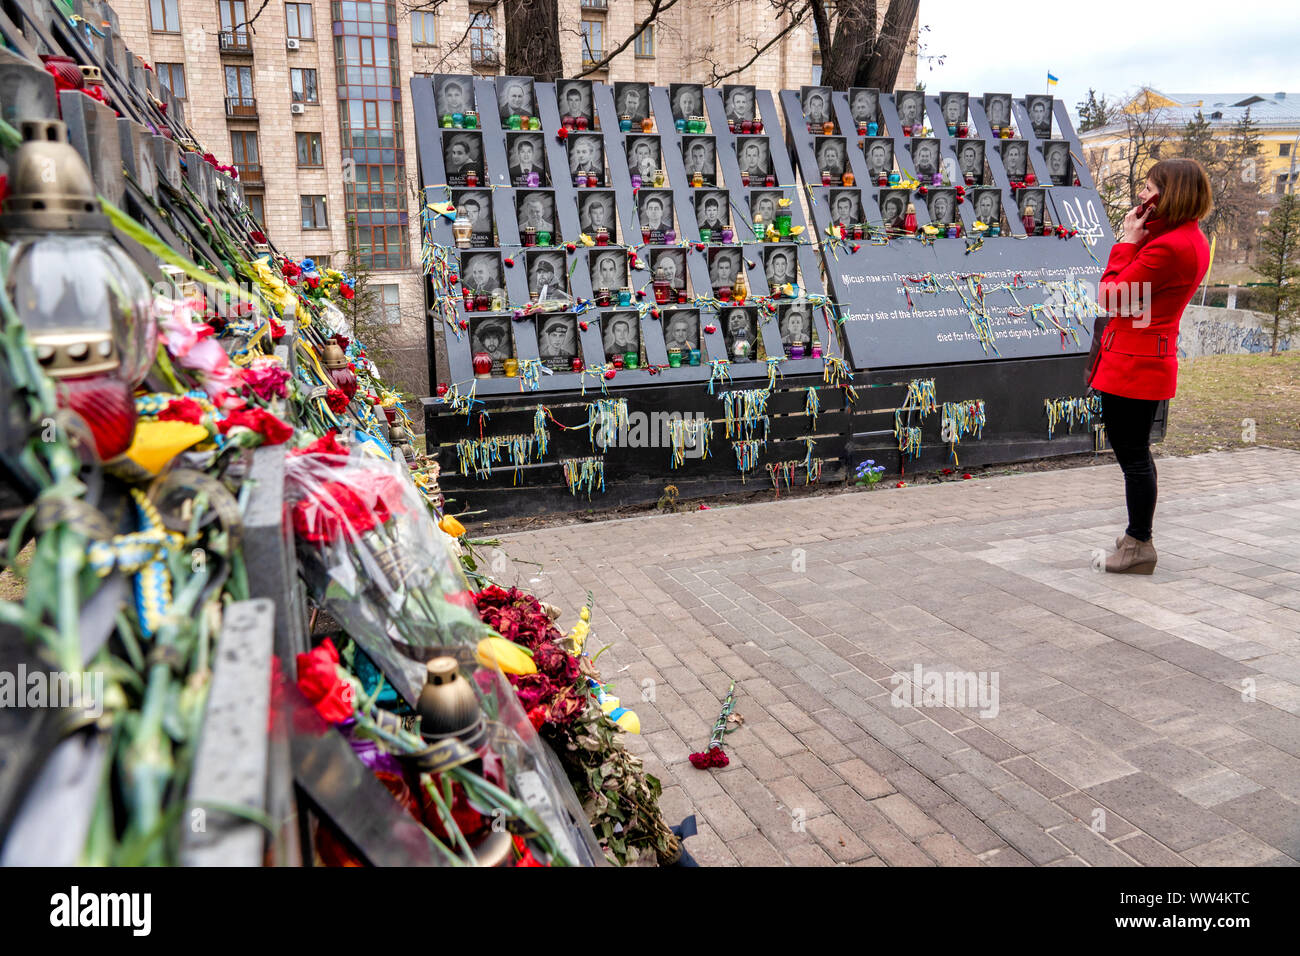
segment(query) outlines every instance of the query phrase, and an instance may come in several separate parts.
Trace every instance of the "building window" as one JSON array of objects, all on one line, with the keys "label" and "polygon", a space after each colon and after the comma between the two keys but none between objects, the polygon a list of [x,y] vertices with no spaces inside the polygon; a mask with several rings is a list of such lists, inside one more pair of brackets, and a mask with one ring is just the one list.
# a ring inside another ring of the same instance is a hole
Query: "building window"
[{"label": "building window", "polygon": [[638,34],[634,43],[634,52],[636,57],[654,57],[655,53],[654,46],[654,26],[651,24]]},{"label": "building window", "polygon": [[225,66],[226,88],[226,97],[239,100],[239,105],[249,107],[253,106],[253,83],[251,67],[243,66]]},{"label": "building window", "polygon": [[1288,157],[1290,154],[1292,144],[1287,143],[1279,144],[1279,157]]},{"label": "building window", "polygon": [[497,62],[494,22],[491,14],[485,11],[479,11],[472,15],[469,28],[469,36],[471,47],[471,66],[495,66]]},{"label": "building window", "polygon": [[812,64],[812,85],[816,86],[820,86],[822,81],[822,65],[818,64]]},{"label": "building window", "polygon": [[287,36],[303,40],[314,40],[312,13],[312,6],[307,3],[286,3],[286,16]]},{"label": "building window", "polygon": [[153,32],[167,32],[180,33],[179,0],[150,0],[151,24]]},{"label": "building window", "polygon": [[294,68],[290,70],[292,95],[293,102],[318,104],[317,79],[317,71],[313,69],[304,69]]},{"label": "building window", "polygon": [[388,325],[400,325],[401,321],[400,308],[400,286],[396,284],[384,284],[376,287],[372,294],[375,309],[380,320]]},{"label": "building window", "polygon": [[323,167],[323,160],[321,134],[316,132],[296,132],[297,160],[298,165],[304,167]]},{"label": "building window", "polygon": [[326,197],[322,195],[304,195],[300,197],[301,209],[301,226],[303,230],[322,229],[329,228],[326,213]]},{"label": "building window", "polygon": [[1288,174],[1278,174],[1275,183],[1275,193],[1280,194],[1285,194],[1287,190],[1288,180]]},{"label": "building window", "polygon": [[425,11],[416,11],[411,14],[411,29],[413,45],[434,45],[436,42],[435,17],[434,13]]},{"label": "building window", "polygon": [[250,213],[256,222],[260,225],[264,222],[264,206],[263,195],[250,193],[245,196],[249,209]]},{"label": "building window", "polygon": [[246,183],[261,183],[263,178],[259,158],[257,136],[255,131],[232,131],[231,136],[233,163],[239,170],[239,179]]},{"label": "building window", "polygon": [[581,6],[583,9],[596,10],[607,10],[608,6],[608,0],[581,0]]},{"label": "building window", "polygon": [[583,64],[593,63],[603,58],[603,21],[584,19],[581,24],[581,30],[583,45]]},{"label": "building window", "polygon": [[244,0],[218,0],[219,17],[221,33],[222,49],[232,49],[246,51],[250,49],[250,39],[247,27],[247,12]]},{"label": "building window", "polygon": [[310,257],[320,270],[321,269],[330,268],[332,263],[332,255],[315,255]]},{"label": "building window", "polygon": [[358,225],[356,229],[356,251],[361,269],[382,270],[396,270],[409,268],[409,251],[406,228],[399,225]]},{"label": "building window", "polygon": [[171,91],[174,98],[181,99],[186,99],[186,89],[184,67],[182,63],[155,63],[155,72],[162,86]]}]

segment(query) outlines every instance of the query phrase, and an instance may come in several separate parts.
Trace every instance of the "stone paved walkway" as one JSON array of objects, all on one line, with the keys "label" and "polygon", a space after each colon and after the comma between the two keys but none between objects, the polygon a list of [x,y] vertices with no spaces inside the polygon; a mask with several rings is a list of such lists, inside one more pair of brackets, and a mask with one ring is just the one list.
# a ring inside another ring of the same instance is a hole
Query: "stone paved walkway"
[{"label": "stone paved walkway", "polygon": [[[629,744],[664,783],[663,809],[672,822],[695,812],[701,831],[686,846],[704,865],[1125,865],[1294,864],[1300,853],[1300,452],[1262,449],[1159,461],[1158,568],[1153,578],[1101,574],[1092,569],[1092,550],[1109,547],[1123,526],[1122,483],[1115,465],[748,505],[523,533],[506,538],[507,579],[569,608],[589,588],[595,595],[594,642],[613,645],[598,664],[644,728]],[[975,707],[892,706],[918,665],[926,672],[997,674],[996,717]],[[729,768],[696,771],[686,755],[704,745],[730,680],[735,678],[744,727],[728,738]]]}]

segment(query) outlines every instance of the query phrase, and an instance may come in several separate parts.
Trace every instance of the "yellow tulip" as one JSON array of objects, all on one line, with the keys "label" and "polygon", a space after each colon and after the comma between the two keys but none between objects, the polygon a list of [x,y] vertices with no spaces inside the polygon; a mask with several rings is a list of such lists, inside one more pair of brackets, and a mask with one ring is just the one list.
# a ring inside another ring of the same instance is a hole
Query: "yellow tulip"
[{"label": "yellow tulip", "polygon": [[532,659],[519,645],[500,637],[489,637],[479,641],[475,651],[476,660],[483,666],[488,667],[498,666],[503,673],[520,676],[536,673],[537,669]]},{"label": "yellow tulip", "polygon": [[458,538],[466,533],[466,528],[453,516],[445,514],[439,522],[439,528],[447,534],[453,537]]}]

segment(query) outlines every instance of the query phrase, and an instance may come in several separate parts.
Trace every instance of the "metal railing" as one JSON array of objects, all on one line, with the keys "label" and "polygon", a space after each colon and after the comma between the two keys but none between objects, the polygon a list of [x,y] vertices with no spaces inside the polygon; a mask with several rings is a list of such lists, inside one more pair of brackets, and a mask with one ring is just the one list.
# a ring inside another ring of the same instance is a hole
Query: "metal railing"
[{"label": "metal railing", "polygon": [[225,99],[226,117],[256,118],[257,114],[256,99],[251,97],[235,97],[227,96]]},{"label": "metal railing", "polygon": [[219,35],[219,44],[221,53],[244,54],[252,54],[251,35],[243,31],[222,31]]},{"label": "metal railing", "polygon": [[246,185],[251,185],[260,186],[263,182],[263,166],[259,163],[236,163],[235,165],[239,173],[239,181]]}]

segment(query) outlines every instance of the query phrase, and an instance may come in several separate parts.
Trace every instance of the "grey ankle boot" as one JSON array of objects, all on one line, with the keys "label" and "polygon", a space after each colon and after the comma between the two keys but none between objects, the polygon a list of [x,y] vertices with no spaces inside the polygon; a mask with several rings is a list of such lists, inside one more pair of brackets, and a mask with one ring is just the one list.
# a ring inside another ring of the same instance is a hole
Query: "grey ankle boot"
[{"label": "grey ankle boot", "polygon": [[1110,573],[1153,574],[1157,561],[1157,555],[1152,542],[1142,542],[1125,534],[1117,542],[1116,551],[1107,557],[1105,564],[1105,570]]}]

